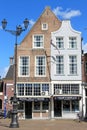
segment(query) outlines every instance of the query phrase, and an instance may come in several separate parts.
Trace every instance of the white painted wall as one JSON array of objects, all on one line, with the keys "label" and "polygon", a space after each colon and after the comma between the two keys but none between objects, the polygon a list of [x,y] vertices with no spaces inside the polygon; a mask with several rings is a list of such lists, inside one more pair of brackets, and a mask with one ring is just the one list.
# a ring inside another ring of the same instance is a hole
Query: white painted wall
[{"label": "white painted wall", "polygon": [[[59,30],[56,31],[51,33],[52,43],[56,45],[55,37],[58,36],[62,37],[61,36],[64,38],[64,49],[57,51],[59,50],[56,50],[51,44],[51,56],[57,57],[55,56],[58,55],[63,55],[64,57],[64,75],[58,76],[60,75],[56,75],[56,64],[52,62],[51,63],[51,79],[55,81],[58,81],[63,80],[61,81],[65,80],[63,81],[67,80],[65,81],[69,80],[67,81],[71,80],[71,81],[73,80],[78,81],[80,80],[81,82],[81,33],[77,31],[76,31],[73,29],[72,28],[69,20],[64,20],[63,22],[62,20],[62,25]],[[77,55],[77,75],[73,76],[69,75],[69,63],[68,59],[69,55]],[[74,51],[74,48],[73,50],[69,49],[69,43],[68,39],[70,36],[74,36],[77,37],[77,47]],[[53,61],[53,59],[50,60]]]}]

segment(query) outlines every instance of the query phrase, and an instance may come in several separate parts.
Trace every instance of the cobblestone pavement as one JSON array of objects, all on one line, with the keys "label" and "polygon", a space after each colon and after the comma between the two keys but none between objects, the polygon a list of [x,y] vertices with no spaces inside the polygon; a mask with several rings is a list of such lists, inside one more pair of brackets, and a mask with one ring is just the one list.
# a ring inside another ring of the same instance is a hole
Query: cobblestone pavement
[{"label": "cobblestone pavement", "polygon": [[83,121],[79,123],[78,121],[74,120],[61,120],[63,119],[59,120],[19,120],[19,128],[9,128],[9,127],[11,120],[9,119],[0,119],[0,130],[13,130],[11,129],[18,130],[87,130],[87,122],[83,122]]}]

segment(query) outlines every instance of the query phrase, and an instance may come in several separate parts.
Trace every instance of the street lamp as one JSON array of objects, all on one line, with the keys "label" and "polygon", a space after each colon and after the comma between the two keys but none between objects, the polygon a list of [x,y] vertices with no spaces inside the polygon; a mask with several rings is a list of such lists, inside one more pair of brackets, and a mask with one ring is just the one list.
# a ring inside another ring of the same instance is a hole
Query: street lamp
[{"label": "street lamp", "polygon": [[17,26],[16,25],[16,30],[7,30],[6,27],[7,23],[6,19],[3,19],[2,23],[2,27],[4,31],[11,33],[12,35],[16,36],[15,47],[14,62],[14,89],[13,104],[13,109],[11,113],[12,114],[11,118],[11,122],[9,127],[12,128],[18,128],[19,126],[17,115],[19,113],[17,111],[18,101],[16,93],[16,79],[17,73],[16,75],[17,67],[17,38],[21,33],[27,29],[29,24],[29,20],[26,18],[23,23],[24,23],[24,28],[21,27],[21,25]]}]

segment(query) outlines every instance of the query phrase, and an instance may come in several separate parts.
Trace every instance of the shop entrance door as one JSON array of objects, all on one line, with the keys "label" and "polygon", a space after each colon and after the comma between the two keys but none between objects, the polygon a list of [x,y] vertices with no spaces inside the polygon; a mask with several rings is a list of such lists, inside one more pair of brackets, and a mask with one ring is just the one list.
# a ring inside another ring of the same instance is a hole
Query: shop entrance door
[{"label": "shop entrance door", "polygon": [[54,100],[54,117],[61,117],[62,115],[61,108],[62,110],[61,105],[61,101],[59,100]]},{"label": "shop entrance door", "polygon": [[32,118],[32,102],[30,102],[26,101],[25,104],[25,118],[30,118],[28,119]]}]

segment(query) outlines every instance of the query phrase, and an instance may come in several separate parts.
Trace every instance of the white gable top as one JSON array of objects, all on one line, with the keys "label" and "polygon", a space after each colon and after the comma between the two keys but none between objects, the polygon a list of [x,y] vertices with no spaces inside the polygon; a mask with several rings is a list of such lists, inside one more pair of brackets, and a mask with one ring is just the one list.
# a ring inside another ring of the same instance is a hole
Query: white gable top
[{"label": "white gable top", "polygon": [[81,34],[81,32],[79,31],[77,31],[72,28],[70,20],[63,20],[61,26],[57,31],[53,32],[51,32],[55,34],[61,32],[62,30],[62,35],[64,31],[64,33],[67,32],[65,33],[70,32],[71,32],[79,34]]}]

